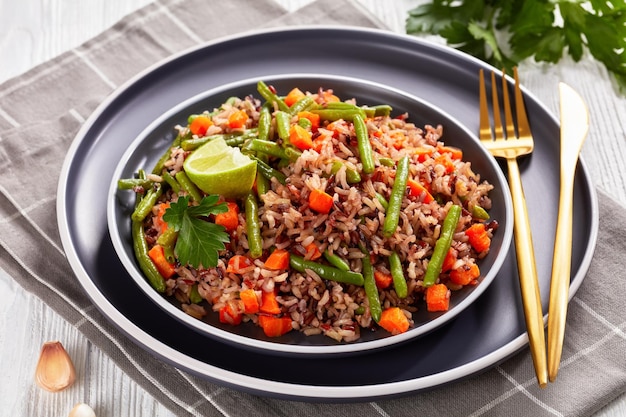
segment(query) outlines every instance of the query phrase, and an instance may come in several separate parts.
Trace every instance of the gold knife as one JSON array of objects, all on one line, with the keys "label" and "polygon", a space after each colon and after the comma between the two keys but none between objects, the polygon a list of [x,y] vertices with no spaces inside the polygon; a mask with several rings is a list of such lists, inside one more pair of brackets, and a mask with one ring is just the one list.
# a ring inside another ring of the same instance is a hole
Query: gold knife
[{"label": "gold knife", "polygon": [[580,151],[587,135],[589,127],[589,117],[587,108],[583,100],[576,91],[564,83],[559,83],[560,101],[560,154],[560,187],[559,206],[554,247],[548,316],[548,374],[550,382],[554,382],[558,373],[562,352],[569,294],[571,266],[573,207],[573,193],[575,173]]}]

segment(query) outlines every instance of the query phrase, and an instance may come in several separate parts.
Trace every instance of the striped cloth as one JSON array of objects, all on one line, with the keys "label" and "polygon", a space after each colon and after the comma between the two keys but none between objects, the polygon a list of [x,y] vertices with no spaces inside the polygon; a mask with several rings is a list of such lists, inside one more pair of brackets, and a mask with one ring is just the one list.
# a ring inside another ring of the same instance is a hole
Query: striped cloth
[{"label": "striped cloth", "polygon": [[588,416],[626,390],[626,309],[621,305],[626,298],[626,281],[618,279],[626,268],[625,209],[600,192],[600,240],[587,277],[570,305],[567,338],[558,382],[543,390],[537,388],[528,349],[479,376],[427,392],[382,401],[351,404],[305,403],[258,397],[210,383],[155,359],[126,338],[97,311],[72,275],[60,244],[54,210],[59,172],[67,149],[82,123],[108,94],[138,72],[160,60],[186,48],[242,29],[295,24],[346,24],[375,27],[379,23],[348,0],[319,0],[293,13],[288,13],[270,0],[234,0],[215,2],[209,8],[203,0],[164,0],[137,11],[94,39],[0,86],[0,158],[3,168],[0,185],[0,222],[3,226],[0,236],[0,267],[26,289],[42,299],[83,333],[137,382],[177,415],[230,416],[270,415],[301,416],[404,416],[427,415],[464,416]]}]

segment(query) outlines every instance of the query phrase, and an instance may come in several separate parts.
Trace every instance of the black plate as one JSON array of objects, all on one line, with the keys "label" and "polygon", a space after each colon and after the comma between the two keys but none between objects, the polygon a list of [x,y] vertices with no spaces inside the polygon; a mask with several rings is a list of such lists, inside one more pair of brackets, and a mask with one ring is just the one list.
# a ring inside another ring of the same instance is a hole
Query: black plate
[{"label": "black plate", "polygon": [[235,326],[220,323],[217,313],[209,314],[201,321],[182,312],[179,302],[172,298],[166,299],[148,284],[135,259],[132,240],[130,215],[134,211],[135,193],[117,189],[118,178],[130,178],[141,169],[151,170],[163,153],[168,149],[176,134],[174,126],[185,125],[188,115],[217,108],[231,96],[243,97],[256,93],[257,79],[244,80],[202,93],[176,106],[151,124],[132,144],[122,158],[114,173],[109,189],[108,208],[108,226],[113,245],[129,274],[143,291],[168,314],[197,330],[226,342],[274,354],[317,355],[333,355],[358,353],[389,347],[421,336],[445,324],[478,299],[493,281],[507,256],[512,236],[512,203],[506,180],[495,160],[482,146],[475,135],[444,112],[415,97],[383,85],[353,78],[315,74],[291,74],[263,78],[266,82],[285,94],[296,86],[305,91],[316,91],[321,87],[333,90],[339,97],[356,99],[358,103],[372,105],[383,103],[393,106],[392,116],[408,113],[412,122],[419,126],[442,124],[444,128],[442,140],[445,144],[462,148],[464,160],[472,163],[472,170],[494,186],[490,196],[492,203],[490,214],[499,224],[488,255],[480,260],[481,276],[479,285],[466,287],[452,294],[449,311],[432,313],[423,308],[412,314],[414,325],[408,332],[394,336],[385,331],[364,331],[358,341],[351,343],[339,343],[324,335],[306,336],[300,332],[290,332],[279,338],[267,338],[259,327],[251,323]]},{"label": "black plate", "polygon": [[[58,197],[58,222],[64,247],[75,274],[96,306],[130,338],[158,357],[181,368],[226,385],[259,394],[296,399],[353,400],[392,396],[434,387],[483,371],[515,353],[527,344],[514,252],[512,248],[498,276],[478,301],[445,326],[413,342],[409,342],[385,352],[338,358],[304,359],[266,355],[220,343],[183,325],[165,313],[142,293],[120,263],[110,241],[106,221],[107,192],[115,167],[130,144],[148,125],[177,104],[201,92],[230,82],[276,74],[313,73],[349,76],[379,82],[420,97],[452,115],[472,131],[478,130],[478,69],[493,70],[489,66],[462,53],[413,38],[382,31],[350,28],[304,28],[264,31],[223,39],[175,56],[137,76],[103,103],[86,123],[71,146],[60,177]],[[557,120],[528,92],[524,91],[533,134],[540,138],[532,155],[520,161],[532,228],[544,311],[547,311],[552,248],[558,208],[558,176],[559,128]],[[596,197],[584,163],[579,163],[575,182],[571,296],[579,288],[591,260],[598,232],[598,213]]]}]

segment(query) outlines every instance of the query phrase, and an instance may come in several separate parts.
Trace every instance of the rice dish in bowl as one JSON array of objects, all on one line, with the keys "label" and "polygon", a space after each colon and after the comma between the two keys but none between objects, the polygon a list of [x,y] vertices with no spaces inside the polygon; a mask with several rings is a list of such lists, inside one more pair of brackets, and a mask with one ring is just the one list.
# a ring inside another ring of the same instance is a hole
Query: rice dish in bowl
[{"label": "rice dish in bowl", "polygon": [[[343,77],[298,75],[250,80],[216,89],[179,105],[147,128],[129,149],[115,173],[109,196],[109,227],[113,243],[130,275],[152,300],[186,324],[229,343],[285,354],[335,354],[359,352],[393,345],[432,331],[457,315],[489,286],[507,253],[512,235],[510,195],[498,166],[468,131],[446,114],[409,95],[381,85]],[[197,150],[222,141],[255,164],[255,182],[230,196],[188,188],[194,172],[184,164]],[[212,225],[205,243],[188,244],[195,230],[185,230],[179,218]],[[139,218],[136,205],[149,200],[149,208]],[[212,249],[213,256],[202,258],[201,254]],[[126,190],[120,189],[120,181],[128,180]]]}]

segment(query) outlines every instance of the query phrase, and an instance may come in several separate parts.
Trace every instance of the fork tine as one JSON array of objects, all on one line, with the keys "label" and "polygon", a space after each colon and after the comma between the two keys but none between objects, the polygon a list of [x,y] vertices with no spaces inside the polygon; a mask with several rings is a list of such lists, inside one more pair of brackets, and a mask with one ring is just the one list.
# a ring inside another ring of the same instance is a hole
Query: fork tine
[{"label": "fork tine", "polygon": [[495,79],[495,74],[492,70],[491,76],[492,94],[492,106],[494,125],[494,135],[496,140],[504,139],[504,135],[502,125],[498,95],[497,86]]},{"label": "fork tine", "polygon": [[492,140],[492,132],[489,117],[489,112],[486,93],[485,80],[484,73],[483,69],[479,69],[479,104],[480,108],[479,119],[479,140]]},{"label": "fork tine", "polygon": [[518,127],[518,133],[519,137],[530,137],[531,133],[530,130],[529,123],[525,109],[525,106],[522,93],[520,86],[518,74],[517,67],[514,67],[515,91],[515,95],[516,115]]},{"label": "fork tine", "polygon": [[502,73],[502,84],[503,104],[505,117],[505,121],[506,135],[507,139],[511,139],[515,137],[515,129],[512,114],[510,102],[509,95],[508,83],[507,83],[505,70],[503,68]]}]

